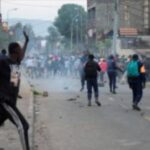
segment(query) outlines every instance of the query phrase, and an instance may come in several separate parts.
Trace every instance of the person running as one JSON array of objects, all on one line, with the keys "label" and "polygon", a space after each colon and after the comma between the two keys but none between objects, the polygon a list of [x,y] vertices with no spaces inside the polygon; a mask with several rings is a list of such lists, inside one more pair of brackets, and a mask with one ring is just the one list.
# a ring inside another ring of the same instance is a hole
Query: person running
[{"label": "person running", "polygon": [[144,66],[139,60],[139,58],[137,54],[134,54],[131,61],[129,63],[127,67],[127,75],[129,87],[132,89],[133,99],[133,106],[132,104],[133,110],[141,111],[140,110],[142,109],[138,106],[142,98],[143,94],[143,88],[145,88],[145,84],[146,80],[145,75],[145,69],[143,68]]},{"label": "person running", "polygon": [[94,89],[95,99],[95,103],[99,106],[101,106],[101,103],[99,101],[99,97],[98,84],[97,79],[98,75],[97,72],[100,71],[101,71],[101,70],[97,62],[94,61],[94,55],[90,54],[89,57],[89,59],[84,68],[85,74],[85,78],[87,82],[87,91],[88,89],[87,94],[88,102],[88,106],[91,106],[92,92],[92,88]]},{"label": "person running", "polygon": [[29,126],[28,123],[22,114],[18,109],[16,105],[17,102],[18,92],[16,92],[16,85],[18,85],[17,80],[15,80],[15,83],[13,83],[11,77],[12,73],[13,65],[20,65],[21,62],[24,57],[29,39],[26,33],[24,31],[25,42],[23,48],[21,48],[19,44],[15,42],[14,43],[10,43],[8,49],[9,54],[7,58],[5,57],[1,57],[0,60],[0,126],[8,119],[17,127],[20,137],[22,145],[23,150],[30,150],[29,143],[28,134],[28,130]]}]

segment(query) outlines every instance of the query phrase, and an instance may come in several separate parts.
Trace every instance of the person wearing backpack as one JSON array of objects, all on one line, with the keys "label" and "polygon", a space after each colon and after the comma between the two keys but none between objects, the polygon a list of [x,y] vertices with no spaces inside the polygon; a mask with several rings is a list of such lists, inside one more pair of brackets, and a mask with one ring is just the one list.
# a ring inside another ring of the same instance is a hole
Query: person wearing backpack
[{"label": "person wearing backpack", "polygon": [[92,92],[92,88],[94,89],[95,99],[95,103],[99,106],[101,106],[101,103],[99,101],[99,97],[98,84],[97,79],[98,75],[97,72],[100,71],[101,71],[101,70],[97,62],[94,61],[94,55],[90,54],[88,58],[89,58],[89,59],[85,65],[84,70],[85,74],[85,78],[87,82],[87,94],[88,102],[88,106],[91,106]]},{"label": "person wearing backpack", "polygon": [[140,110],[142,109],[138,106],[142,98],[143,94],[143,88],[145,87],[145,83],[146,81],[144,76],[143,78],[143,73],[141,72],[143,64],[139,61],[139,58],[137,54],[135,54],[132,56],[132,60],[128,63],[127,68],[127,75],[129,87],[132,89],[133,99],[133,106],[132,104],[133,110],[141,111]]}]

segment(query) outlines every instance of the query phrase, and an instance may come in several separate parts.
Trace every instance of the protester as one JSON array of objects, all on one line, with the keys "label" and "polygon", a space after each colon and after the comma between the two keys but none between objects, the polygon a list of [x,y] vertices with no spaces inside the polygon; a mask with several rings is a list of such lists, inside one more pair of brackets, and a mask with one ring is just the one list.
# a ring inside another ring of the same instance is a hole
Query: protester
[{"label": "protester", "polygon": [[143,67],[143,65],[139,60],[139,59],[138,55],[134,54],[131,61],[130,62],[127,67],[127,73],[129,86],[132,90],[133,98],[133,104],[132,106],[134,110],[140,111],[142,109],[138,106],[142,98],[143,94],[143,88],[145,88],[145,81],[146,83],[145,76],[145,72],[140,72],[144,70],[142,67]]},{"label": "protester", "polygon": [[89,56],[89,59],[84,68],[85,74],[85,78],[87,82],[87,91],[88,89],[87,94],[88,102],[88,106],[91,106],[92,92],[92,88],[94,89],[95,99],[96,104],[99,106],[101,106],[101,103],[99,101],[99,92],[98,88],[97,75],[98,77],[97,71],[101,71],[101,70],[97,62],[94,61],[94,57],[91,53]]},{"label": "protester", "polygon": [[[18,85],[19,79],[17,80],[15,78],[15,83],[12,81],[14,81],[12,78],[11,80],[12,71],[15,71],[11,69],[15,68],[12,66],[15,65],[19,66],[21,62],[24,57],[29,39],[28,38],[27,34],[24,32],[25,42],[23,48],[21,48],[19,44],[15,42],[14,43],[10,43],[9,46],[8,50],[9,54],[8,58],[6,57],[1,57],[0,60],[0,125],[1,125],[8,119],[17,127],[20,137],[22,144],[22,146],[23,150],[30,150],[29,143],[28,134],[28,130],[29,126],[27,122],[24,117],[18,109],[16,105],[17,101],[18,93],[16,86]],[[12,74],[16,77],[17,74]]]},{"label": "protester", "polygon": [[122,72],[123,72],[120,67],[117,66],[116,60],[114,56],[112,55],[110,55],[107,62],[108,65],[107,70],[109,80],[109,84],[110,92],[114,94],[116,94],[116,87],[117,89],[116,82],[117,70],[121,71]]},{"label": "protester", "polygon": [[105,79],[104,78],[107,71],[107,67],[108,67],[106,60],[103,58],[101,58],[99,63],[100,69],[101,67],[100,77],[100,81],[103,86],[105,82]]}]

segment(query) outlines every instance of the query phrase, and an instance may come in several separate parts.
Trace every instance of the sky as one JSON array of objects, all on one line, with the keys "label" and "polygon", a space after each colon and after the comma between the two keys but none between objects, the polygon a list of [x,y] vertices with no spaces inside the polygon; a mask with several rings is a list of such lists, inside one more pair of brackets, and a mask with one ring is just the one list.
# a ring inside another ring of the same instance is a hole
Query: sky
[{"label": "sky", "polygon": [[[10,18],[17,18],[34,19],[47,20],[54,21],[55,17],[56,18],[58,10],[60,9],[63,4],[72,3],[82,5],[86,10],[86,1],[88,0],[0,0],[1,2],[1,8],[3,16],[3,18],[7,20],[8,16],[10,20]],[[13,10],[16,8],[17,8],[17,10]]]}]

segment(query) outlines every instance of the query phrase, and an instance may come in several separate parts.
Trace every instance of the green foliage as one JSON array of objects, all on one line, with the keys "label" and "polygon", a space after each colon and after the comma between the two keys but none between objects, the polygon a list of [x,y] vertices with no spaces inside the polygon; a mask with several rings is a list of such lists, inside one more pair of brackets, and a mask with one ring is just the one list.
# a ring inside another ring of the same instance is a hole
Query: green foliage
[{"label": "green foliage", "polygon": [[4,49],[3,48],[7,49],[8,42],[9,38],[9,36],[8,32],[4,32],[2,26],[0,26],[0,49]]},{"label": "green foliage", "polygon": [[110,39],[105,39],[105,40],[97,42],[96,46],[101,56],[104,57],[108,56],[108,50],[111,48],[112,44],[112,40]]},{"label": "green foliage", "polygon": [[85,39],[86,25],[86,13],[83,7],[79,5],[73,4],[67,4],[62,6],[58,13],[58,17],[56,19],[54,23],[56,27],[57,27],[59,31],[65,38],[70,39],[71,39],[71,33],[72,31],[73,41],[74,39],[74,42],[78,35],[78,37],[79,41],[83,41],[84,37]]},{"label": "green foliage", "polygon": [[49,34],[47,38],[46,48],[48,51],[52,51],[56,49],[58,45],[61,41],[61,36],[59,32],[56,27],[52,26],[48,28],[48,32]]}]

